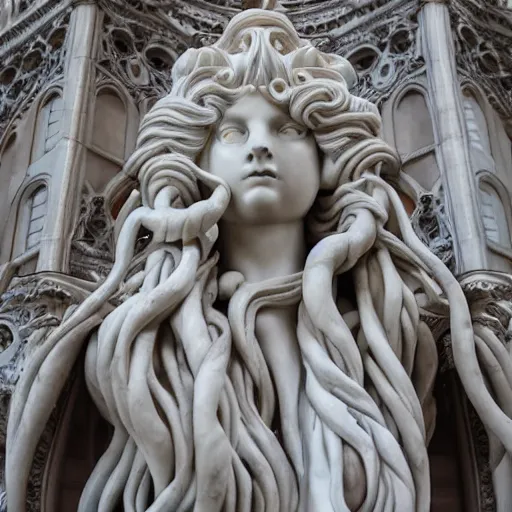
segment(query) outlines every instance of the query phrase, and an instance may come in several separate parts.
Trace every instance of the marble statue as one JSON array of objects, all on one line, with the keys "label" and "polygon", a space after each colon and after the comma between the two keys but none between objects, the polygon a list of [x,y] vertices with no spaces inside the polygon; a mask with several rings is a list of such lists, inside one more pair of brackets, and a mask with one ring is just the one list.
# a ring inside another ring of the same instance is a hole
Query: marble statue
[{"label": "marble statue", "polygon": [[[478,365],[470,316],[461,288],[449,270],[416,237],[400,198],[386,179],[400,170],[398,153],[379,138],[380,117],[374,105],[349,93],[357,77],[347,59],[323,53],[301,38],[282,13],[253,9],[234,16],[219,41],[209,47],[188,50],[174,65],[172,92],[156,103],[141,124],[136,149],[122,172],[139,182],[117,219],[115,265],[105,281],[79,306],[68,312],[63,322],[31,356],[18,383],[11,407],[7,437],[7,496],[9,512],[23,512],[30,466],[42,430],[71,370],[86,344],[85,369],[87,387],[102,416],[114,427],[114,436],[83,489],[80,512],[111,511],[122,505],[124,511],[323,511],[429,511],[430,491],[427,445],[435,424],[435,404],[431,393],[438,364],[434,339],[420,312],[427,308],[450,309],[454,361],[467,394],[486,425],[508,452],[512,452],[512,422],[488,392]],[[135,243],[141,226],[153,234],[143,254],[135,254]]]}]

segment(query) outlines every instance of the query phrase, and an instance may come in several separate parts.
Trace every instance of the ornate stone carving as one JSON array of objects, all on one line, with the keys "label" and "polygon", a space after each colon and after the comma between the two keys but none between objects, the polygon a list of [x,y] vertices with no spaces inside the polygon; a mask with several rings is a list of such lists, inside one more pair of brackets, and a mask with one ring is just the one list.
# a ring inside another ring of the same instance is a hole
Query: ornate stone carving
[{"label": "ornate stone carving", "polygon": [[3,386],[13,388],[18,378],[18,371],[22,362],[22,358],[29,356],[23,348],[30,336],[36,331],[58,325],[61,317],[66,308],[77,301],[77,298],[60,284],[43,275],[37,277],[33,276],[14,279],[9,289],[0,298],[0,336],[2,336],[2,350],[0,354],[0,381]]},{"label": "ornate stone carving", "polygon": [[[78,296],[51,277],[39,275],[14,280],[10,287],[0,298],[0,448],[0,510],[6,511],[5,493],[1,492],[4,488],[4,475],[7,419],[11,396],[27,359],[36,347],[43,343],[46,337],[53,327],[59,325],[64,311],[71,305],[79,301]],[[41,503],[41,490],[43,475],[61,408],[55,407],[38,445],[31,469],[26,506],[27,512],[39,512]]]},{"label": "ornate stone carving", "polygon": [[[470,309],[472,322],[490,329],[508,351],[512,338],[512,277],[508,274],[491,271],[474,271],[461,277],[460,282]],[[438,343],[438,347],[440,354],[440,371],[455,369],[451,344],[447,311],[426,312],[424,319],[431,328]]]},{"label": "ornate stone carving", "polygon": [[112,267],[114,259],[114,244],[113,223],[110,213],[105,206],[105,199],[101,196],[83,197],[79,218],[71,246],[70,267],[71,275],[90,281],[102,281],[108,274]]},{"label": "ornate stone carving", "polygon": [[23,14],[31,7],[36,8],[44,2],[44,0],[36,0],[32,1],[26,0],[0,0],[0,31],[14,22],[17,18]]},{"label": "ornate stone carving", "polygon": [[476,466],[478,473],[480,504],[480,508],[481,512],[496,512],[496,498],[494,490],[490,460],[489,439],[483,423],[474,409],[468,401],[467,406],[469,425],[476,457]]},{"label": "ornate stone carving", "polygon": [[121,82],[132,96],[137,104],[146,101],[153,102],[167,93],[172,85],[170,74],[171,68],[179,54],[186,50],[190,41],[185,40],[174,30],[169,27],[163,34],[161,31],[155,32],[155,27],[151,23],[142,21],[134,16],[123,17],[114,6],[106,7],[98,59],[98,65],[104,72],[99,74],[98,84],[112,76]]},{"label": "ornate stone carving", "polygon": [[[508,274],[489,271],[475,271],[461,277],[461,284],[470,308],[473,325],[481,326],[485,329],[489,329],[493,336],[485,342],[497,353],[496,347],[492,343],[503,344],[506,350],[501,354],[502,358],[495,362],[492,371],[498,372],[500,364],[506,364],[503,358],[510,358],[509,351],[512,334],[512,277]],[[478,473],[480,504],[481,510],[487,512],[496,512],[496,499],[493,483],[493,474],[491,464],[491,454],[487,432],[480,418],[471,404],[467,402],[466,414],[468,419],[476,458],[475,464]],[[441,365],[440,370],[445,371],[454,367],[451,343],[451,337],[449,333],[442,338],[442,346],[445,350],[445,366]],[[492,387],[492,374],[487,373],[488,378]],[[481,335],[481,331],[477,327],[475,331],[477,335]],[[483,372],[488,371],[483,364]]]},{"label": "ornate stone carving", "polygon": [[[329,356],[323,361],[333,373],[337,383],[336,391],[342,389],[348,397],[342,399],[332,391],[331,381],[319,384],[322,388],[318,394],[310,389],[300,389],[306,399],[308,419],[314,418],[316,424],[334,424],[337,429],[328,441],[341,444],[338,452],[344,454],[347,432],[342,428],[356,423],[354,427],[365,431],[360,434],[371,443],[379,443],[371,428],[375,417],[388,437],[388,443],[394,447],[398,438],[404,439],[410,433],[409,426],[413,428],[422,423],[416,419],[422,417],[421,407],[415,397],[412,380],[409,382],[415,362],[409,359],[408,348],[402,348],[407,341],[407,335],[394,335],[397,317],[401,319],[410,312],[403,305],[388,313],[386,301],[383,300],[380,278],[385,286],[394,278],[398,289],[407,291],[409,295],[404,295],[404,305],[407,299],[409,308],[414,308],[410,319],[417,322],[415,300],[410,300],[416,290],[407,288],[409,285],[406,279],[402,282],[402,275],[412,269],[417,270],[417,259],[410,257],[411,251],[418,258],[420,255],[424,264],[433,272],[440,283],[453,294],[449,298],[455,309],[464,298],[453,292],[455,288],[452,275],[436,274],[427,250],[410,233],[410,227],[404,228],[403,237],[413,249],[409,248],[407,253],[400,240],[385,232],[385,218],[387,218],[388,201],[378,202],[369,192],[376,189],[386,195],[386,184],[374,176],[363,177],[360,185],[350,172],[339,181],[333,179],[324,190],[340,192],[340,204],[345,201],[348,205],[335,212],[336,222],[327,226],[332,218],[329,208],[338,208],[338,203],[327,205],[311,229],[316,241],[320,240],[315,250],[321,253],[325,246],[322,241],[339,237],[337,246],[330,247],[335,249],[341,262],[343,237],[351,239],[350,250],[363,251],[356,257],[360,261],[356,270],[350,265],[357,260],[346,263],[351,275],[348,277],[359,280],[359,284],[351,291],[355,297],[340,297],[348,302],[356,297],[362,305],[361,310],[363,314],[369,311],[364,307],[366,296],[356,296],[366,290],[374,304],[368,307],[386,328],[386,337],[381,344],[368,348],[373,332],[364,330],[355,318],[360,319],[360,311],[355,307],[342,315],[335,309],[332,311],[338,322],[334,330],[329,322],[322,320],[322,308],[338,297],[330,297],[341,291],[337,290],[337,279],[344,276],[329,275],[323,290],[322,300],[315,300],[321,295],[313,296],[318,293],[317,281],[313,280],[315,293],[307,285],[308,273],[301,274],[304,261],[292,276],[279,276],[279,289],[265,282],[262,288],[252,287],[253,282],[243,282],[242,272],[227,272],[217,280],[217,254],[210,252],[217,236],[216,221],[220,219],[220,209],[226,208],[226,194],[222,184],[214,181],[215,187],[211,186],[213,178],[201,174],[201,170],[183,159],[194,153],[192,150],[181,154],[175,137],[163,142],[156,136],[157,142],[162,143],[162,153],[171,156],[171,160],[177,153],[178,159],[171,162],[174,166],[172,175],[165,175],[166,187],[163,187],[161,178],[154,178],[154,175],[165,171],[145,168],[148,174],[141,178],[141,188],[145,195],[144,207],[137,208],[129,218],[134,232],[121,233],[122,247],[127,247],[129,256],[121,255],[113,276],[119,281],[102,286],[113,265],[112,221],[101,196],[84,200],[71,250],[71,273],[80,278],[99,283],[95,293],[96,310],[92,310],[89,301],[82,310],[85,311],[81,321],[76,319],[81,317],[71,314],[69,325],[82,330],[80,336],[90,331],[83,319],[104,317],[113,303],[116,307],[114,315],[108,318],[122,320],[124,331],[122,333],[130,332],[124,343],[129,338],[135,351],[147,348],[148,336],[155,347],[155,358],[160,364],[148,368],[155,373],[155,379],[145,371],[138,375],[153,395],[150,400],[142,402],[142,406],[149,406],[156,397],[162,400],[152,425],[136,430],[142,432],[142,441],[135,434],[126,443],[127,452],[133,446],[150,446],[154,438],[151,434],[153,427],[161,422],[161,416],[171,411],[173,414],[164,419],[163,438],[167,439],[165,430],[178,416],[186,426],[183,444],[172,446],[165,458],[165,463],[174,460],[175,454],[186,453],[187,456],[206,447],[198,456],[205,464],[191,465],[187,457],[186,464],[175,465],[181,471],[182,468],[190,468],[190,474],[197,469],[194,481],[211,491],[213,485],[211,479],[219,473],[207,467],[206,462],[223,460],[220,458],[204,456],[212,453],[212,446],[229,450],[229,460],[221,469],[229,467],[232,472],[221,481],[221,485],[231,479],[225,495],[241,503],[244,497],[238,494],[239,485],[254,482],[254,499],[269,500],[271,510],[274,497],[295,486],[278,480],[283,476],[278,473],[300,451],[300,445],[315,455],[313,436],[302,424],[299,442],[284,431],[288,424],[283,421],[276,421],[270,413],[268,418],[259,409],[266,406],[270,396],[282,390],[271,380],[269,384],[260,375],[251,373],[254,367],[253,354],[246,352],[246,342],[250,342],[250,350],[260,351],[255,327],[252,323],[254,311],[254,323],[260,302],[247,302],[247,313],[243,319],[241,332],[245,333],[246,339],[238,340],[237,322],[230,315],[225,316],[223,303],[219,308],[217,303],[217,288],[220,289],[219,302],[235,300],[229,305],[246,304],[237,302],[244,294],[254,293],[255,301],[269,300],[271,305],[278,304],[280,311],[284,310],[283,303],[271,301],[291,300],[293,305],[304,299],[302,307],[306,313],[297,316],[302,319],[301,347],[294,337],[291,346],[300,348],[301,368],[308,366],[309,385],[315,385],[315,380],[325,378],[324,366],[316,366],[314,359],[317,356],[306,350],[313,344],[320,354]],[[106,14],[98,52],[98,85],[112,79],[122,82],[137,104],[149,102],[166,95],[171,88],[170,69],[178,56],[188,47],[199,47],[217,41],[228,20],[242,6],[242,2],[218,0],[102,0],[100,3]],[[417,24],[415,12],[419,2],[393,1],[393,14],[381,1],[342,2],[307,1],[307,8],[293,0],[281,2],[301,34],[310,39],[318,48],[338,55],[346,55],[348,50],[353,63],[360,72],[360,80],[353,91],[378,103],[385,99],[393,89],[416,74],[423,72],[420,50],[417,43]],[[31,296],[30,286],[26,285],[22,293],[18,294],[18,303],[12,302],[22,315],[17,321],[12,310],[2,324],[0,315],[0,351],[7,356],[18,347],[20,338],[26,339],[31,334],[43,333],[59,324],[62,312],[52,313],[45,299],[49,293],[41,293],[34,300],[37,304],[24,314],[23,297]],[[436,254],[453,270],[454,265],[453,244],[442,203],[430,193],[422,197],[412,222],[423,243]],[[22,464],[33,457],[32,476],[29,478],[29,488],[26,494],[29,510],[36,510],[39,505],[41,474],[57,420],[55,415],[48,417],[43,407],[36,401],[36,407],[26,412],[33,421],[35,431],[40,425],[48,423],[36,452],[20,458]],[[262,459],[272,469],[268,474],[276,474],[276,492],[269,492],[254,475],[266,482],[252,466],[249,478],[244,473],[253,462],[249,457],[260,446],[271,446],[273,453],[258,453],[257,467]],[[355,231],[362,232],[352,228],[352,223],[363,208],[369,222],[363,223],[364,228],[375,227],[379,242],[373,246],[373,241],[367,240],[372,249],[366,254],[356,236],[350,238]],[[191,439],[185,437],[202,425],[193,427],[189,424],[193,415],[189,407],[191,404],[201,409],[201,406],[211,412],[213,428],[199,438]],[[510,319],[502,310],[509,306],[486,304],[483,324],[492,325],[501,333],[505,320]],[[216,397],[204,404],[194,401],[199,393],[188,394],[195,385],[196,391],[207,393],[217,384],[216,375],[221,374],[220,389],[226,381],[232,387],[226,388],[231,394],[222,395],[222,399]],[[337,404],[341,400],[343,411],[349,421],[336,424],[337,419],[328,417],[328,423],[324,416],[329,416],[322,407],[325,394]],[[34,393],[41,398],[41,403],[55,403],[56,396],[49,396],[63,388],[59,381],[55,387],[38,388],[39,383],[34,383]],[[417,407],[417,418],[412,415],[403,432],[395,416],[394,406],[400,406],[405,402],[405,414]],[[416,328],[412,345],[431,348],[430,339],[423,330],[423,324]],[[449,344],[445,335],[445,355],[441,355],[441,367],[454,368],[451,340]],[[191,139],[201,139],[204,134],[197,132],[197,126],[187,118],[188,113],[181,116],[188,121],[178,128],[191,134]],[[178,471],[165,480],[167,473],[159,468],[151,473],[151,478],[156,474],[156,484],[161,486],[161,479],[168,487],[172,486]],[[267,181],[275,178],[270,165],[250,171],[257,174],[252,179]],[[355,128],[361,130],[361,125],[365,126],[364,115],[375,110],[364,102],[357,103],[354,114],[360,115],[361,124]],[[281,54],[287,50],[282,40],[271,40],[267,55]],[[208,387],[200,386],[205,372],[212,371],[208,366],[213,361],[223,367],[208,380]],[[417,483],[408,478],[409,458],[403,466],[409,485],[401,485],[413,494],[427,491],[416,488]],[[210,186],[219,202],[211,200],[203,217],[200,208],[211,198],[203,196],[204,189],[197,186],[200,181],[205,190]],[[264,145],[257,151],[253,147],[251,161],[257,162],[272,153]],[[388,251],[383,257],[389,257],[395,273],[388,273],[376,254],[384,249]],[[389,380],[394,394],[388,405],[386,396],[381,396],[379,384],[383,385]],[[283,132],[286,136],[303,136],[300,126],[292,123]],[[399,361],[392,368],[381,363],[379,349],[386,349],[386,357]],[[321,150],[333,154],[340,149],[332,141],[322,141]],[[200,251],[196,267],[181,264],[191,253],[193,258],[196,254],[189,251]],[[351,81],[350,68],[341,60],[335,61],[342,69],[343,80]],[[213,88],[218,86],[220,81],[225,91],[232,85],[226,77],[218,76],[213,80]],[[271,356],[265,355],[256,360],[257,368],[271,367]],[[74,301],[72,295],[56,295],[56,302],[66,305]],[[167,371],[163,363],[172,359],[173,370],[159,382],[160,372]],[[244,131],[229,130],[220,136],[225,138],[246,136]],[[147,462],[158,464],[161,451],[143,458],[143,466]],[[130,259],[149,249],[137,262],[136,271],[131,272]],[[170,294],[170,300],[162,300],[162,291],[167,285],[178,294]],[[414,431],[418,451],[424,448],[422,433]],[[186,226],[181,230],[172,223],[180,216],[187,219]],[[386,154],[390,162],[397,156],[387,146],[379,149]],[[283,93],[283,83],[273,82],[274,92],[278,96]],[[138,479],[136,465],[141,458],[139,451],[130,469]],[[117,343],[119,333],[107,331],[108,321],[104,323],[106,332],[112,334],[110,341]],[[371,445],[380,460],[383,450],[388,450],[390,446],[375,447]],[[287,473],[294,476],[295,468],[302,463],[299,455],[291,463],[296,465]],[[10,375],[4,376],[0,367],[0,383],[2,378],[8,379],[18,371],[20,365],[14,367]],[[221,441],[209,443],[209,431],[218,434]],[[15,115],[25,107],[14,105],[7,115]],[[130,314],[125,319],[123,306],[130,300],[131,302]],[[183,267],[188,273],[175,287],[174,280],[177,280]],[[241,48],[253,45],[253,40],[238,41]],[[13,493],[20,506],[24,504],[24,495]],[[459,339],[459,344],[471,342],[471,337],[467,334]],[[430,372],[435,371],[435,356],[426,367]],[[224,413],[234,411],[243,416],[244,422],[237,423],[238,416]],[[51,290],[53,286],[67,291],[56,282],[46,281]],[[281,451],[287,451],[281,462],[274,464]],[[39,340],[35,335],[33,339],[36,344],[48,341],[43,335]],[[19,355],[18,362],[31,354],[25,348],[22,355]],[[152,315],[158,325],[143,323]],[[319,203],[328,202],[329,198],[325,194],[318,198]],[[95,340],[89,340],[89,350],[94,354]],[[253,110],[255,115],[265,111],[265,105]],[[145,491],[149,503],[155,496],[147,489]],[[440,314],[436,321],[439,327],[446,319]],[[166,188],[156,201],[155,190]],[[239,365],[244,386],[237,381]],[[219,359],[229,353],[229,365]],[[132,164],[133,176],[138,175],[140,169]],[[108,413],[115,415],[117,412],[110,403]],[[352,400],[355,388],[361,401]],[[218,169],[226,169],[227,165],[218,166],[216,172],[209,172],[216,177]],[[122,386],[113,385],[114,392],[122,392]],[[51,77],[58,76],[62,68],[56,68]],[[420,285],[430,286],[426,275]],[[402,460],[400,445],[394,453]],[[137,315],[147,310],[151,314],[140,318]],[[343,478],[341,478],[338,487],[343,495]],[[274,247],[271,244],[265,257],[272,254]],[[47,378],[54,384],[57,378],[53,374]],[[344,387],[349,377],[352,381],[347,391]],[[15,447],[22,454],[25,447],[21,444]],[[285,407],[282,404],[277,406],[275,418],[281,413],[279,407]],[[309,119],[317,130],[316,119],[313,116]],[[11,291],[26,281],[17,281]],[[314,260],[314,252],[311,260],[318,268],[321,264]],[[401,363],[407,371],[396,371]],[[338,261],[331,268],[339,268],[343,266]],[[179,371],[179,383],[172,381]],[[496,321],[487,319],[486,315],[499,318]],[[227,369],[231,365],[235,370],[229,375]],[[147,245],[155,234],[155,244]],[[259,443],[261,435],[269,443]],[[115,482],[122,492],[123,482]],[[185,500],[194,500],[195,497],[181,496]],[[136,386],[136,393],[144,389],[143,386]],[[186,330],[198,328],[201,332],[190,332]],[[427,501],[420,500],[420,505],[428,506]],[[159,358],[169,347],[171,352]],[[285,89],[299,84],[285,84]],[[291,332],[296,332],[297,325],[292,325]],[[231,343],[231,331],[234,339],[233,346],[226,344]],[[170,113],[164,110],[162,120]],[[134,326],[133,317],[141,323]],[[398,207],[398,215],[406,214]],[[173,433],[172,442],[179,443]],[[369,409],[361,410],[359,407],[362,404]],[[416,455],[416,451],[407,454],[408,457]],[[35,82],[34,88],[45,82]],[[368,129],[365,137],[374,133]],[[267,428],[272,433],[267,440]],[[255,428],[244,430],[248,424]],[[210,164],[200,163],[204,169]],[[337,343],[344,343],[343,351]],[[356,468],[352,476],[359,476]],[[190,486],[190,494],[197,491]],[[422,398],[428,398],[429,389]],[[352,470],[352,464],[343,466]],[[206,474],[206,483],[200,479]],[[342,329],[340,327],[350,325],[349,329]],[[132,346],[128,347],[128,360]],[[380,377],[383,371],[386,372],[385,378]],[[141,473],[141,486],[143,487],[143,474]],[[409,501],[413,508],[414,497]],[[6,427],[0,424],[0,432]],[[409,499],[399,495],[397,499]],[[264,86],[270,87],[269,79]],[[62,344],[55,345],[60,351]],[[147,138],[151,143],[153,134]],[[474,366],[473,359],[467,363]],[[38,47],[29,47],[30,52]],[[219,214],[217,220],[211,216]],[[318,62],[312,66],[321,67]],[[61,341],[57,336],[51,339]],[[187,345],[189,339],[195,342]],[[61,355],[65,359],[67,356],[65,352]],[[3,497],[0,496],[0,510]],[[120,344],[124,339],[119,335]],[[424,362],[423,356],[417,359]],[[331,472],[337,475],[336,468]],[[368,284],[363,273],[366,272]],[[18,511],[15,504],[13,512]],[[295,42],[295,36],[289,38]],[[358,481],[362,483],[364,475]],[[308,483],[314,489],[314,483]],[[271,329],[273,336],[276,329]],[[40,431],[33,435],[40,436]],[[187,311],[186,307],[194,305]],[[94,367],[94,361],[89,368]],[[229,418],[234,426],[226,418]]]},{"label": "ornate stone carving", "polygon": [[[238,1],[166,0],[159,1],[151,0],[119,2],[103,0],[101,4],[106,14],[99,64],[124,84],[138,103],[143,98],[163,96],[170,86],[169,70],[176,58],[188,47],[198,47],[214,43],[233,14],[243,6]],[[396,87],[424,71],[424,64],[418,44],[417,0],[394,2],[392,8],[376,0],[363,2],[344,2],[340,3],[310,2],[306,17],[294,1],[281,1],[281,5],[301,36],[310,39],[313,44],[323,51],[348,57],[360,75],[354,93],[380,105]]]},{"label": "ornate stone carving", "polygon": [[489,2],[483,4],[474,0],[467,1],[459,0],[449,2],[453,32],[455,38],[457,66],[459,72],[465,80],[483,88],[492,106],[507,120],[512,117],[512,57],[510,53],[510,40],[512,36],[512,21],[510,17],[510,10],[500,6],[503,2],[494,2],[495,7]]},{"label": "ornate stone carving", "polygon": [[[71,245],[70,266],[70,275],[89,281],[100,282],[104,280],[112,269],[115,254],[114,239],[114,221],[103,196],[88,196],[83,198],[79,217]],[[150,244],[152,237],[150,232],[142,227],[139,231],[135,245],[135,255],[141,256]],[[142,262],[137,262],[129,271],[130,276],[143,268]],[[113,302],[118,303],[120,298],[115,298]],[[121,294],[125,298],[129,295]]]},{"label": "ornate stone carving", "polygon": [[431,193],[424,193],[419,196],[416,208],[411,217],[411,223],[416,233],[422,242],[454,273],[456,265],[452,235],[447,214],[442,199]]},{"label": "ornate stone carving", "polygon": [[3,63],[0,72],[0,140],[9,122],[13,122],[30,106],[38,92],[46,85],[55,81],[62,76],[65,54],[65,39],[69,21],[69,11],[56,18],[38,34],[17,48],[9,48],[8,52],[0,52],[0,59]]},{"label": "ornate stone carving", "polygon": [[[418,42],[418,23],[416,17],[418,6],[416,1],[407,1],[398,6],[394,5],[393,10],[387,13],[383,12],[378,17],[370,11],[365,12],[364,7],[357,10],[363,18],[354,30],[345,30],[338,36],[333,35],[343,30],[343,24],[322,36],[315,33],[313,40],[317,46],[325,51],[346,55],[358,73],[359,77],[354,93],[379,105],[384,100],[388,98],[391,92],[405,82],[424,72],[424,62]],[[376,9],[383,11],[385,6]],[[367,4],[367,9],[371,6]]]},{"label": "ornate stone carving", "polygon": [[473,321],[490,328],[507,348],[512,338],[512,277],[508,274],[490,271],[476,271],[468,274],[462,278],[461,283],[469,304],[471,310]]},{"label": "ornate stone carving", "polygon": [[[122,500],[127,507],[221,510],[226,504],[247,510],[350,509],[386,510],[379,497],[387,493],[397,510],[429,511],[429,471],[426,445],[434,424],[433,383],[437,368],[437,353],[432,334],[420,317],[420,307],[452,308],[452,347],[459,376],[478,409],[512,449],[501,411],[486,389],[475,354],[464,350],[474,340],[463,292],[452,274],[415,235],[403,205],[378,171],[385,163],[388,177],[399,174],[399,155],[376,135],[380,129],[377,107],[349,92],[357,77],[350,63],[339,55],[325,53],[299,37],[289,19],[275,12],[251,11],[234,16],[214,46],[186,53],[174,67],[172,89],[142,121],[136,149],[124,166],[123,174],[137,180],[141,195],[134,194],[116,227],[116,260],[109,275],[75,311],[44,342],[50,357],[34,360],[34,365],[55,365],[55,372],[24,373],[16,395],[8,429],[26,428],[9,440],[9,507],[15,512],[24,508],[28,466],[33,458],[35,445],[84,343],[87,347],[85,374],[94,402],[114,428],[114,438],[81,496],[84,510],[97,510],[105,500]],[[101,49],[112,52],[132,48],[115,76],[127,82],[161,35],[122,40],[118,18],[105,32],[110,39]],[[96,224],[104,205],[99,201],[84,208],[75,240],[82,253],[110,246],[105,224]],[[428,244],[438,247],[445,231],[435,206],[428,205],[417,215]],[[363,31],[387,10],[367,3],[338,10],[338,21],[364,13]],[[161,25],[163,4],[147,0],[143,27]],[[389,30],[383,51],[388,59],[402,39]],[[197,42],[200,30],[182,21],[173,27]],[[141,258],[136,254],[142,227],[153,237]],[[195,12],[202,2],[177,2],[173,12]],[[350,30],[327,24],[326,33],[340,37]],[[314,5],[323,21],[336,11]],[[214,15],[224,16],[228,7],[217,8]],[[143,268],[133,274],[129,270],[143,261]],[[123,7],[126,13],[135,6],[130,2]]]},{"label": "ornate stone carving", "polygon": [[443,373],[447,371],[455,369],[455,364],[453,358],[453,353],[451,345],[451,338],[450,334],[446,334],[438,340],[437,344],[439,356],[439,372]]}]

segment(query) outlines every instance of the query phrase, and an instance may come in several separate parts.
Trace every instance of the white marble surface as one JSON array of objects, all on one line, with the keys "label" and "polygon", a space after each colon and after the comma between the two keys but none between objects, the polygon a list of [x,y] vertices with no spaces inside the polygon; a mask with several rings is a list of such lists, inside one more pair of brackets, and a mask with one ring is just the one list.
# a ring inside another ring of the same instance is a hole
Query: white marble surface
[{"label": "white marble surface", "polygon": [[[450,309],[455,364],[469,396],[486,426],[512,452],[512,435],[507,388],[498,393],[497,404],[485,386],[478,361],[469,309],[455,276],[417,239],[399,196],[381,176],[396,177],[400,165],[397,152],[380,138],[381,122],[376,106],[347,92],[357,78],[347,59],[323,53],[299,37],[286,17],[278,13],[254,9],[235,16],[218,42],[207,48],[188,50],[173,67],[173,89],[143,118],[135,150],[123,168],[124,175],[138,180],[138,188],[118,218],[115,266],[106,280],[58,327],[28,360],[11,404],[7,440],[7,495],[9,512],[23,512],[31,462],[46,421],[83,346],[87,344],[86,381],[97,408],[114,427],[114,438],[82,491],[81,512],[107,511],[122,501],[126,510],[348,511],[429,511],[430,479],[426,447],[436,420],[432,389],[438,365],[434,338],[420,315],[422,306]],[[72,135],[66,144],[79,146],[84,134],[81,116],[87,105],[85,84],[92,69],[89,44],[95,27],[93,6],[80,6],[86,30],[74,33],[72,67],[77,91],[65,97],[64,120]],[[437,122],[447,117],[440,145],[447,164],[462,171],[467,155],[459,148],[464,136],[450,112],[457,108],[453,95],[440,98],[435,110]],[[426,43],[433,71],[430,86],[439,91],[450,77],[443,48],[436,47],[435,13],[446,15],[443,5],[429,4],[424,8]],[[64,226],[80,150],[67,152],[60,190],[51,226]],[[153,237],[144,259],[144,269],[129,275],[139,228],[149,229]],[[60,269],[64,233],[42,246],[49,269]],[[493,369],[487,351],[499,350],[495,339],[483,332],[477,340],[483,367]],[[478,232],[471,216],[457,229],[463,249]],[[112,310],[108,300],[122,289],[124,301]],[[460,186],[472,187],[456,172],[450,179]],[[500,369],[507,378],[508,365]]]}]

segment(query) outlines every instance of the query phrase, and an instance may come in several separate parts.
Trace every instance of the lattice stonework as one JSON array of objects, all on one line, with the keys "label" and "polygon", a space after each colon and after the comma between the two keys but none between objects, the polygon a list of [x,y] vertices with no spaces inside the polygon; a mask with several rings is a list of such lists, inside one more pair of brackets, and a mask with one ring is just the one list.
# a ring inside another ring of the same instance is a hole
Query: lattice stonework
[{"label": "lattice stonework", "polygon": [[[110,2],[102,0],[101,4],[105,14],[98,62],[107,77],[112,75],[124,84],[137,102],[147,98],[161,96],[170,88],[170,69],[178,56],[187,48],[211,44],[219,37],[228,21],[241,7],[241,1],[181,1]],[[419,5],[418,0],[405,0],[393,3],[392,9],[385,1],[356,3],[309,1],[305,6],[293,1],[280,2],[302,37],[309,39],[323,51],[339,54],[349,58],[358,72],[360,78],[355,90],[356,94],[379,104],[399,85],[414,76],[424,72],[424,63],[418,47],[418,24],[416,15]]]},{"label": "lattice stonework", "polygon": [[483,3],[474,1],[453,0],[450,4],[451,18],[456,50],[456,58],[459,73],[468,81],[483,88],[490,102],[503,118],[508,119],[512,116],[512,55],[510,51],[510,42],[512,35],[512,17],[509,11],[497,6],[498,2]]},{"label": "lattice stonework", "polygon": [[59,80],[63,75],[66,50],[65,40],[69,22],[69,12],[65,12],[53,20],[37,34],[18,47],[11,48],[4,55],[0,55],[1,66],[0,71],[0,140],[7,126],[21,116],[22,113],[28,109],[35,97],[44,87]]}]

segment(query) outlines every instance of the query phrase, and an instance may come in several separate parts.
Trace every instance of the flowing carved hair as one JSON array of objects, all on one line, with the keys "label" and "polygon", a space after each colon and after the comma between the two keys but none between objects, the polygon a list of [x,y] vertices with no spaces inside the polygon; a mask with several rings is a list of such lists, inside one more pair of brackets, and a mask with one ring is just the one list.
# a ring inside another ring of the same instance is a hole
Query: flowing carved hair
[{"label": "flowing carved hair", "polygon": [[[174,65],[172,93],[158,102],[142,122],[136,148],[123,172],[139,181],[141,190],[133,193],[118,218],[115,265],[104,283],[70,314],[34,353],[19,381],[11,407],[7,441],[7,497],[10,512],[24,511],[27,480],[38,439],[86,339],[86,384],[100,412],[114,428],[113,437],[83,491],[79,511],[112,511],[122,502],[125,511],[349,511],[346,497],[356,474],[364,491],[356,509],[364,511],[429,510],[430,492],[427,444],[436,419],[432,391],[438,357],[432,333],[420,317],[420,303],[447,301],[450,305],[454,359],[468,394],[485,421],[508,447],[512,445],[507,420],[486,390],[476,358],[470,317],[462,291],[448,269],[416,238],[399,197],[383,177],[399,169],[398,155],[379,138],[380,118],[374,106],[347,92],[356,77],[346,59],[323,53],[299,38],[290,22],[281,14],[251,9],[234,17],[220,40],[211,47],[188,50]],[[217,226],[231,198],[227,185],[195,165],[223,111],[243,96],[257,89],[313,132],[324,159],[319,195],[306,223],[313,244],[302,273],[248,285],[234,271],[218,276]],[[281,443],[271,429],[277,412],[276,386],[255,334],[255,320],[260,308],[292,306],[298,306],[297,335],[304,376],[293,420],[281,425]],[[136,239],[141,226],[152,232],[152,241],[144,253],[144,269],[134,273]],[[215,307],[219,294],[228,299],[227,314]],[[114,297],[123,299],[117,307],[110,306]]]}]

